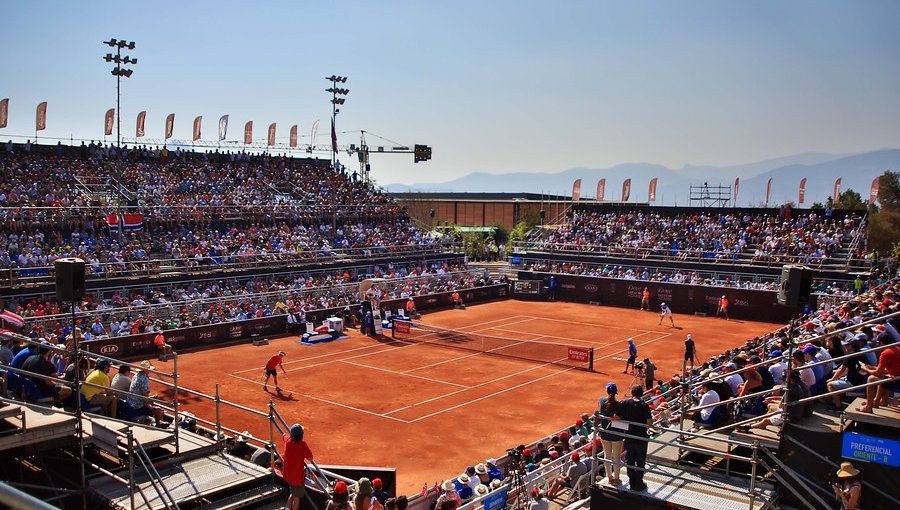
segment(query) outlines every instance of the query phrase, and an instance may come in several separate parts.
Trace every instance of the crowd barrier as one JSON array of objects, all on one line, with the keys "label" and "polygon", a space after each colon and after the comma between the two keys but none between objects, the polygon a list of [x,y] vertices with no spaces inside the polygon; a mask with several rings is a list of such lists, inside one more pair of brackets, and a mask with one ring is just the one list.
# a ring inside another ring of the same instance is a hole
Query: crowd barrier
[{"label": "crowd barrier", "polygon": [[598,304],[639,309],[641,303],[643,288],[648,288],[650,295],[650,309],[658,312],[660,304],[665,301],[674,313],[716,315],[719,300],[724,294],[730,303],[728,312],[731,319],[736,319],[787,323],[801,311],[797,308],[777,305],[777,291],[730,288],[618,279],[525,271],[519,271],[518,280],[542,281],[540,292],[536,294],[515,294],[516,299],[545,299],[549,278],[554,275],[556,283],[556,300]]},{"label": "crowd barrier", "polygon": [[[165,331],[163,333],[166,342],[171,345],[175,351],[193,350],[242,341],[256,337],[275,336],[287,333],[287,315],[281,314],[262,318],[226,322]],[[131,359],[156,356],[156,349],[153,342],[157,333],[144,333],[136,335],[109,337],[83,342],[83,347],[91,352],[118,359]],[[465,303],[483,302],[508,297],[508,284],[500,284],[459,290],[460,295]],[[417,311],[453,307],[451,291],[415,297]],[[333,308],[310,311],[306,313],[307,321],[320,325],[326,318],[340,314],[342,308]],[[393,299],[381,301],[381,309],[394,311],[405,308],[407,299]],[[355,314],[360,305],[352,305],[351,309]]]}]

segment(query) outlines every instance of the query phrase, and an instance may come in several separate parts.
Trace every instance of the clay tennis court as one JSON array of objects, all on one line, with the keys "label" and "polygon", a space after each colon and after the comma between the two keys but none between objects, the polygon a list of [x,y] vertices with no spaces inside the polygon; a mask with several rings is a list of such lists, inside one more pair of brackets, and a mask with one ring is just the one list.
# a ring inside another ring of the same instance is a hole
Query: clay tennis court
[{"label": "clay tennis court", "polygon": [[[302,422],[317,463],[397,467],[398,493],[418,493],[424,483],[433,484],[489,457],[501,457],[507,448],[533,441],[572,424],[582,412],[593,412],[603,384],[615,380],[622,389],[633,382],[632,376],[621,374],[629,336],[634,338],[641,360],[648,355],[657,367],[657,378],[667,377],[680,369],[685,335],[692,333],[701,360],[751,338],[781,327],[777,324],[675,315],[676,328],[657,324],[659,314],[627,309],[558,302],[550,303],[507,300],[425,314],[420,323],[522,341],[558,343],[595,348],[595,372],[567,366],[467,351],[430,343],[391,339],[390,335],[378,339],[365,337],[350,329],[347,338],[315,345],[301,345],[296,337],[281,337],[261,347],[246,344],[179,355],[179,385],[212,395],[218,383],[220,398],[265,412],[271,399],[288,422]],[[223,405],[221,419],[223,426],[238,430],[249,430],[256,438],[269,438],[269,426],[265,419]],[[286,350],[285,375],[280,374],[279,384],[290,397],[274,397],[262,389],[263,365],[278,350]],[[212,402],[182,396],[180,409],[215,421]],[[154,362],[162,370],[171,370],[172,363]]]}]

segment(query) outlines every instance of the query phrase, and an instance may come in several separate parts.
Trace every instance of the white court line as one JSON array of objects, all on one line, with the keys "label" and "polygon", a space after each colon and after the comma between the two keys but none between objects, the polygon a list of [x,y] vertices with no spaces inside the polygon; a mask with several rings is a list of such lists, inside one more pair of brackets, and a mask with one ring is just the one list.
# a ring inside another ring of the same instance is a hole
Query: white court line
[{"label": "white court line", "polygon": [[[481,351],[459,357],[438,362],[404,371],[403,373],[408,373],[456,361],[481,355],[482,354],[491,354],[496,352],[502,348],[498,348],[487,351]],[[505,348],[532,342],[532,340],[522,341],[516,341],[510,338],[516,343],[501,347]],[[510,357],[514,359],[520,359],[522,358]],[[540,335],[538,338],[542,338]]]},{"label": "white court line", "polygon": [[[306,361],[335,356],[344,353],[354,352],[355,351],[372,349],[385,344],[377,344],[373,345],[368,345],[342,351],[322,354],[282,363],[286,365],[301,363]],[[250,369],[246,369],[233,372],[234,374],[238,374],[247,372],[261,370],[258,368],[254,368]],[[386,344],[395,343],[399,343],[397,342],[389,342]],[[264,370],[264,365],[261,369]]]},{"label": "white court line", "polygon": [[[547,363],[529,368],[500,377],[481,383],[469,386],[464,389],[455,391],[421,401],[410,406],[407,406],[387,412],[386,414],[392,414],[407,408],[413,407],[458,394],[468,390],[477,388],[519,375],[546,367],[553,364]],[[567,371],[573,368],[567,368],[559,372]]]},{"label": "white court line", "polygon": [[559,322],[563,322],[569,324],[577,324],[589,326],[598,327],[618,329],[624,329],[636,331],[640,331],[646,333],[651,333],[656,331],[630,327],[609,325],[575,321],[561,319],[547,318],[542,317],[534,320],[545,320]]},{"label": "white court line", "polygon": [[[642,346],[650,344],[668,337],[673,336],[673,333],[664,333],[660,337],[641,343],[635,345],[638,346]],[[616,356],[622,352],[627,352],[627,349],[624,349],[599,358],[595,358],[595,363],[600,360]]]},{"label": "white court line", "polygon": [[339,363],[346,363],[355,366],[362,367],[385,372],[402,375],[409,377],[452,386],[463,388],[468,388],[469,386],[461,384],[435,379],[423,376],[412,375],[407,372],[401,372],[389,369],[359,363],[355,363],[344,360],[338,360]]},{"label": "white court line", "polygon": [[[293,394],[321,402],[356,411],[378,417],[386,418],[403,423],[410,423],[409,421],[390,416],[385,415],[347,405],[342,403],[307,394],[294,391]],[[233,374],[228,374],[229,376],[257,384],[260,382]],[[291,393],[291,389],[287,390]]]},{"label": "white court line", "polygon": [[495,396],[504,393],[535,383],[544,379],[550,378],[575,369],[576,368],[567,368],[557,372],[513,386],[470,401],[453,406],[440,411],[439,411],[410,420],[408,423],[414,423],[427,418],[431,417],[475,403],[479,401],[494,397]]}]

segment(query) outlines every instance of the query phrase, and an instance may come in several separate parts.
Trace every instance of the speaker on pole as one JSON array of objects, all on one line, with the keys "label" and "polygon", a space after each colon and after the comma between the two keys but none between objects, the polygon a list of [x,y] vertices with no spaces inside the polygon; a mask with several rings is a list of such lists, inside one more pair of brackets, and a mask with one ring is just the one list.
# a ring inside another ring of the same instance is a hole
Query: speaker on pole
[{"label": "speaker on pole", "polygon": [[76,258],[61,258],[54,261],[55,271],[55,277],[57,300],[70,303],[79,301],[85,296],[85,263],[82,259]]},{"label": "speaker on pole", "polygon": [[810,296],[812,280],[812,270],[807,267],[798,265],[785,265],[782,269],[782,278],[777,297],[778,304],[790,307],[799,307],[804,306],[810,302]]}]

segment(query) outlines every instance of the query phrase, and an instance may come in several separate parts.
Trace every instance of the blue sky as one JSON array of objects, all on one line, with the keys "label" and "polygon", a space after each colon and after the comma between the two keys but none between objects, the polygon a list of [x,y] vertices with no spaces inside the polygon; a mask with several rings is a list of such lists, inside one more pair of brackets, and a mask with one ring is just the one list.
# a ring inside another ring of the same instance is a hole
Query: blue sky
[{"label": "blue sky", "polygon": [[[277,121],[280,139],[297,123],[306,143],[312,122],[321,120],[319,143],[326,143],[330,108],[326,75],[346,75],[350,95],[337,121],[341,144],[357,140],[361,129],[403,144],[426,143],[435,148],[432,162],[413,164],[411,155],[373,155],[372,175],[379,183],[444,181],[473,172],[559,171],[573,167],[606,167],[625,162],[650,162],[678,168],[685,164],[735,164],[809,151],[844,153],[899,146],[900,128],[900,2],[824,0],[688,1],[474,1],[114,2],[27,1],[5,3],[0,98],[10,97],[10,120],[0,137],[32,136],[36,103],[48,100],[48,128],[41,137],[102,138],[103,112],[115,104],[115,81],[101,57],[109,49],[100,42],[112,37],[137,41],[135,76],[123,81],[122,132],[133,136],[136,113],[147,109],[147,138],[161,138],[166,114],[176,113],[175,138],[189,139],[193,117],[204,115],[204,138],[214,138],[217,118],[230,114],[229,139],[238,139],[243,122],[254,119],[255,138],[263,138],[267,124]],[[370,137],[369,145],[389,144]]]}]

